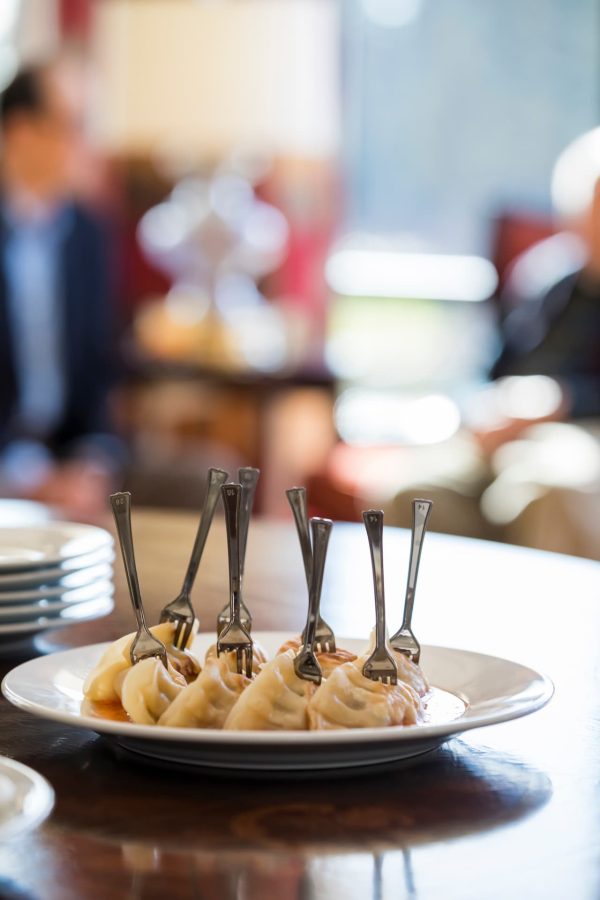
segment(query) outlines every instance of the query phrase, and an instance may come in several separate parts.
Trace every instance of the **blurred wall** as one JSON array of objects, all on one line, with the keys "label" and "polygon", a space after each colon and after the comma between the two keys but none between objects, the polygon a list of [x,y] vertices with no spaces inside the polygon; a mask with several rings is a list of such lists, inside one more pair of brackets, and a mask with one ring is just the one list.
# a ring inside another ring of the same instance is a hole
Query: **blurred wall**
[{"label": "blurred wall", "polygon": [[177,149],[217,157],[241,142],[267,149],[278,155],[331,156],[338,145],[339,112],[337,3],[332,0],[255,0],[248,2],[199,3],[195,0],[103,0],[96,8],[96,50],[103,100],[97,125],[105,145],[113,151],[142,152]]},{"label": "blurred wall", "polygon": [[549,181],[554,160],[567,143],[577,135],[599,123],[600,112],[600,4],[593,0],[347,0],[343,4],[344,58],[344,152],[348,185],[347,221],[351,227],[382,232],[413,231],[438,249],[485,253],[489,248],[491,216],[510,207],[550,213]]}]

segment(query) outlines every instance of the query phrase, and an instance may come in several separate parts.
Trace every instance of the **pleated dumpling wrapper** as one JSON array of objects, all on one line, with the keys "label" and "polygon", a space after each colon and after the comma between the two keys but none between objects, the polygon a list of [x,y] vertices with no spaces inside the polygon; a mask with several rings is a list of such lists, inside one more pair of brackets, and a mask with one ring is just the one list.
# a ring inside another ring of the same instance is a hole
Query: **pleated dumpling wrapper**
[{"label": "pleated dumpling wrapper", "polygon": [[232,653],[208,656],[201,674],[178,695],[159,720],[158,725],[185,728],[207,728],[222,729],[228,715],[242,693],[252,682],[245,675],[236,673],[236,654]]},{"label": "pleated dumpling wrapper", "polygon": [[[326,679],[330,676],[331,672],[340,665],[354,660],[358,657],[350,651],[337,647],[334,652],[320,651],[315,650],[315,654],[320,666],[323,678]],[[284,643],[277,653],[282,653],[289,649],[293,649],[295,656],[300,649],[302,642],[300,636],[289,640]]]},{"label": "pleated dumpling wrapper", "polygon": [[323,681],[307,705],[310,730],[323,730],[388,727],[395,725],[415,725],[422,716],[422,704],[418,693],[409,685],[399,680],[394,686],[371,680],[363,675],[362,670],[366,656],[353,662],[343,664],[335,669],[327,680]]},{"label": "pleated dumpling wrapper", "polygon": [[[408,685],[422,698],[429,690],[429,685],[423,670],[405,654],[393,649],[388,640],[386,634],[386,648],[393,656],[396,663],[398,680]],[[363,666],[365,660],[373,651],[375,647],[375,629],[373,629],[370,636],[369,645],[364,653]]]},{"label": "pleated dumpling wrapper", "polygon": [[294,669],[294,652],[290,649],[266,663],[252,683],[244,691],[226,719],[224,730],[304,730],[308,729],[307,706],[316,686],[311,682],[298,678]]},{"label": "pleated dumpling wrapper", "polygon": [[[266,651],[257,641],[253,641],[252,668],[253,675],[256,675],[267,661],[268,657]],[[221,654],[226,660],[227,664],[232,672],[237,672],[237,666],[236,655],[233,653]],[[216,643],[209,646],[206,652],[205,659],[205,665],[209,660],[218,658]]]},{"label": "pleated dumpling wrapper", "polygon": [[140,724],[151,725],[156,724],[162,715],[186,688],[187,683],[184,677],[169,663],[167,668],[158,657],[150,657],[139,662],[125,671],[121,686],[121,703],[131,721]]},{"label": "pleated dumpling wrapper", "polygon": [[[135,634],[131,633],[112,643],[105,651],[96,665],[88,675],[84,683],[83,692],[87,699],[96,702],[118,702],[121,697],[121,685],[127,669],[131,668],[130,651]],[[150,627],[151,633],[165,644],[170,664],[190,682],[200,673],[200,663],[188,649],[179,650],[173,646],[173,640],[175,628],[174,623],[167,622]],[[197,630],[197,622],[187,645],[189,647]]]}]

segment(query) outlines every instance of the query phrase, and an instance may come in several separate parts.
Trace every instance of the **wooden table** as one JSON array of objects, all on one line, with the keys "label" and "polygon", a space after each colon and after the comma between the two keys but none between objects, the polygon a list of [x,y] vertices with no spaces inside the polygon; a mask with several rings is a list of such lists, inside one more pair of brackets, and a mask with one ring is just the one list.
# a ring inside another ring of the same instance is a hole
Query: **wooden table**
[{"label": "wooden table", "polygon": [[[179,774],[118,760],[96,734],[40,721],[1,701],[0,752],[35,767],[49,779],[58,794],[54,814],[40,830],[0,846],[0,896],[85,900],[89,898],[173,898],[289,900],[296,898],[443,898],[449,900],[528,897],[576,900],[600,896],[600,564],[567,557],[431,534],[424,549],[415,625],[423,641],[505,655],[546,671],[556,683],[556,695],[547,708],[522,720],[468,733],[413,767],[352,779],[250,781]],[[290,527],[256,521],[248,541],[247,594],[258,627],[298,630],[304,617],[305,595],[299,551]],[[340,633],[366,635],[374,620],[369,555],[362,527],[341,524],[334,529],[325,578],[323,612]],[[151,617],[176,590],[193,537],[195,518],[180,514],[139,513],[133,518],[142,584]],[[208,627],[226,596],[225,538],[221,522],[215,523],[198,579],[201,612]],[[116,612],[107,619],[55,633],[53,647],[78,645],[115,637],[131,628],[132,617],[119,573]],[[399,611],[407,563],[407,533],[390,529],[385,538],[388,609]],[[2,660],[2,675],[18,660]]]}]

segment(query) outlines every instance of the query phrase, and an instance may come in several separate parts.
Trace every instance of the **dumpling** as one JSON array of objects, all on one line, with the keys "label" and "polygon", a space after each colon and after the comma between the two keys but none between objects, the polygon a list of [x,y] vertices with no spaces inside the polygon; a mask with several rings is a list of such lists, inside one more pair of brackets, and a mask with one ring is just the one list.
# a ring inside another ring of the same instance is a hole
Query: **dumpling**
[{"label": "dumpling", "polygon": [[429,690],[429,684],[421,668],[411,660],[403,653],[391,649],[397,666],[398,680],[408,685],[422,698]]},{"label": "dumpling", "polygon": [[[118,675],[131,667],[130,650],[135,633],[130,633],[112,643],[106,650],[94,668],[88,675],[84,683],[83,692],[87,699],[96,702],[117,702],[120,698],[120,685],[123,675],[119,681]],[[167,622],[150,627],[151,633],[165,644],[169,660],[173,666],[185,676],[194,677],[200,672],[200,665],[198,661],[188,649],[178,650],[172,646],[175,628],[174,623]],[[187,646],[190,646],[197,629],[197,623]]]},{"label": "dumpling", "polygon": [[[420,666],[415,663],[411,660],[405,654],[395,650],[390,645],[386,634],[386,648],[394,657],[396,663],[398,680],[409,685],[422,698],[429,690],[429,684]],[[372,653],[375,647],[375,628],[371,633],[369,644],[365,654],[365,659]]]},{"label": "dumpling", "polygon": [[121,702],[131,721],[141,724],[155,724],[176,698],[186,687],[185,678],[170,665],[166,668],[159,658],[152,657],[140,661],[127,670],[121,685]]},{"label": "dumpling", "polygon": [[227,718],[224,726],[225,730],[306,730],[308,726],[307,709],[309,700],[315,689],[315,685],[298,677],[294,669],[294,652],[290,649],[276,657],[265,665],[255,679],[242,694]]},{"label": "dumpling", "polygon": [[159,720],[158,725],[187,728],[222,728],[229,713],[243,691],[251,684],[251,680],[236,671],[236,653],[227,653],[220,656],[208,656],[202,672],[198,678],[182,690]]},{"label": "dumpling", "polygon": [[[337,647],[335,652],[323,652],[315,651],[315,654],[321,668],[323,678],[327,679],[333,670],[338,666],[356,659],[356,654],[342,648]],[[278,652],[282,653],[289,649],[293,649],[295,656],[299,650],[302,644],[301,638],[292,638],[284,643]]]},{"label": "dumpling", "polygon": [[413,688],[400,681],[394,686],[369,679],[363,675],[362,670],[366,657],[337,667],[329,678],[321,683],[308,704],[309,729],[322,730],[380,727],[416,724],[422,712],[420,698]]},{"label": "dumpling", "polygon": [[[257,674],[267,661],[268,657],[266,652],[262,646],[257,642],[253,640],[252,669],[253,674]],[[221,656],[226,659],[230,670],[237,673],[236,655],[232,653],[228,653]],[[217,658],[217,646],[216,643],[210,646],[206,652],[205,659],[206,664],[209,660]]]}]

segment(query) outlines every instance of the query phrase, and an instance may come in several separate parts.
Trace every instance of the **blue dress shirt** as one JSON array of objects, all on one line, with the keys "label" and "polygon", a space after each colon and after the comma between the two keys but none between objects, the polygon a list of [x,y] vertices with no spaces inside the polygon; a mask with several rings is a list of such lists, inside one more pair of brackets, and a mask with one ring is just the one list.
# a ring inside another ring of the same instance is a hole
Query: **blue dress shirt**
[{"label": "blue dress shirt", "polygon": [[4,250],[4,268],[6,279],[8,308],[12,333],[18,389],[18,417],[21,424],[31,436],[43,439],[60,421],[64,411],[66,396],[66,383],[62,340],[64,333],[63,310],[60,279],[60,256],[67,225],[68,213],[60,212],[30,221],[18,218],[5,208],[4,214],[8,229]]}]

